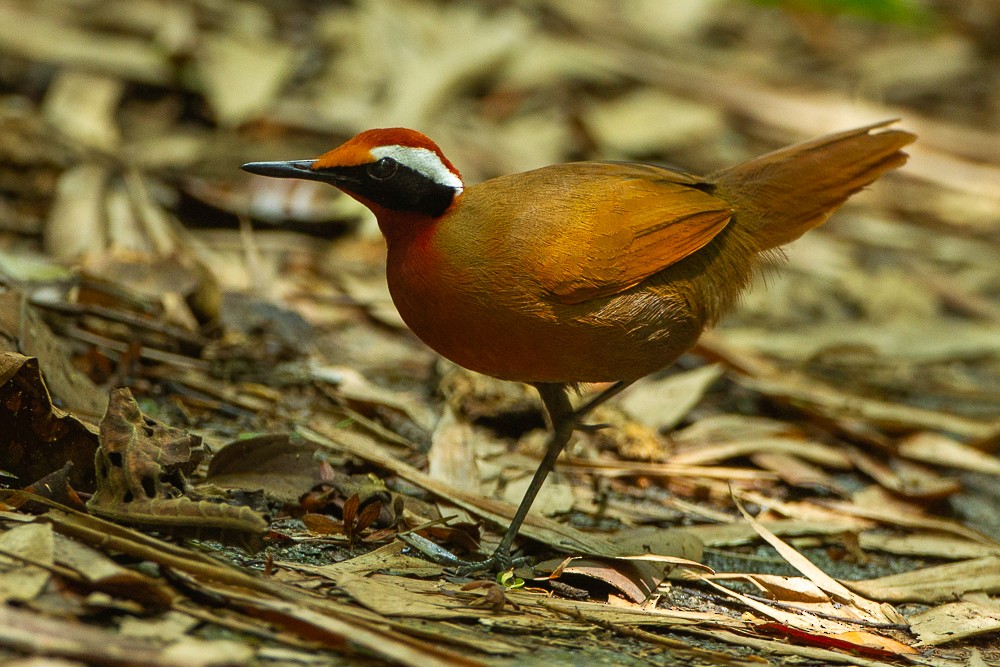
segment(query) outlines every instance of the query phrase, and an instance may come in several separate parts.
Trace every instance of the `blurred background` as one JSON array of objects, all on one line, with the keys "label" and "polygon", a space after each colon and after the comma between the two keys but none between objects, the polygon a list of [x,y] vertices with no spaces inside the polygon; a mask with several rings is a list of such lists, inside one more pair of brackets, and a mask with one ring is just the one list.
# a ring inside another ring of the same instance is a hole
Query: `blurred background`
[{"label": "blurred background", "polygon": [[[622,0],[527,0],[460,2],[425,0],[0,0],[0,274],[10,286],[21,286],[75,352],[74,363],[99,384],[138,383],[151,363],[202,363],[232,353],[280,360],[297,355],[306,330],[323,332],[315,343],[330,363],[350,364],[378,382],[427,380],[428,356],[402,329],[382,284],[382,244],[367,212],[326,185],[254,178],[238,170],[243,161],[312,158],[366,127],[408,125],[433,137],[469,182],[571,159],[642,159],[703,173],[810,136],[893,117],[920,136],[909,164],[854,200],[832,223],[789,248],[789,269],[749,296],[722,329],[728,341],[857,391],[979,417],[1000,414],[1000,335],[1000,5],[990,0]],[[116,321],[93,316],[95,305],[128,311]],[[274,339],[267,345],[247,346],[245,336],[265,329]]]}]

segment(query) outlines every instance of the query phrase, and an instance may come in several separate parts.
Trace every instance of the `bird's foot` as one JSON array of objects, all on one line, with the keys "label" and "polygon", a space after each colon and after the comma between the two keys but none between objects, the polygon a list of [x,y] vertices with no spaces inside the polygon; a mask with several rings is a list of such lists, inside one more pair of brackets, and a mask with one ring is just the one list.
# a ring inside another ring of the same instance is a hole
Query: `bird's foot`
[{"label": "bird's foot", "polygon": [[499,549],[482,561],[464,561],[452,570],[457,576],[468,576],[474,574],[497,574],[501,572],[526,565],[529,560],[525,557],[512,557],[508,551]]},{"label": "bird's foot", "polygon": [[399,537],[412,548],[418,551],[427,559],[446,568],[450,572],[458,576],[467,576],[471,574],[488,573],[498,573],[526,565],[529,559],[523,556],[513,557],[507,548],[499,547],[488,557],[479,561],[469,561],[460,559],[446,549],[415,533],[404,533]]}]

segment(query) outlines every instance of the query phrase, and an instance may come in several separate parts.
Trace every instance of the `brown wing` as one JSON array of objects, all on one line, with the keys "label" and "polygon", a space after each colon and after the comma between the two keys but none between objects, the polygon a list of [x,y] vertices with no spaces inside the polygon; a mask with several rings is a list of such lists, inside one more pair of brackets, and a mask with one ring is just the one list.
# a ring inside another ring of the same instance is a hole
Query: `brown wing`
[{"label": "brown wing", "polygon": [[533,196],[544,198],[533,207],[532,215],[543,215],[548,224],[535,226],[536,238],[533,267],[535,277],[557,302],[575,304],[621,292],[697,251],[711,241],[729,223],[733,210],[728,203],[698,188],[699,180],[690,175],[650,165],[610,163],[571,163],[529,172],[540,180]]}]

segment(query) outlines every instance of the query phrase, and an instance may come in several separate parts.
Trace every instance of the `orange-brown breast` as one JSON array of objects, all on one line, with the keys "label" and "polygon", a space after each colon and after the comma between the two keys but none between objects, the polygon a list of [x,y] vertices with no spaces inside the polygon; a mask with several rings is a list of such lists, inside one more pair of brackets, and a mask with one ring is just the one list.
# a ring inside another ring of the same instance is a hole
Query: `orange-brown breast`
[{"label": "orange-brown breast", "polygon": [[[574,163],[498,178],[470,187],[442,219],[407,222],[428,227],[421,231],[383,223],[389,248],[388,279],[395,303],[408,326],[433,349],[464,367],[505,379],[534,382],[574,382],[634,379],[666,365],[693,344],[704,325],[745,285],[753,271],[752,250],[724,253],[710,249],[740,235],[727,227],[733,211],[727,203],[697,188],[694,177],[650,166],[606,163]],[[706,281],[705,274],[725,273]],[[730,287],[707,286],[707,281]]]}]

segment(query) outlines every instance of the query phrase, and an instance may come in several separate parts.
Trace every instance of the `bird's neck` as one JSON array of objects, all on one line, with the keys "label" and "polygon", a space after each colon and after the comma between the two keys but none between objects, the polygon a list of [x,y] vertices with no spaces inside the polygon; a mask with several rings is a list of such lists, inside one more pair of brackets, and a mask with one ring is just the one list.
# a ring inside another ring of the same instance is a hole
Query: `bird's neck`
[{"label": "bird's neck", "polygon": [[413,253],[432,252],[433,238],[437,229],[438,219],[418,214],[393,211],[377,211],[376,218],[380,229],[385,239],[390,251],[402,251],[408,255]]}]

